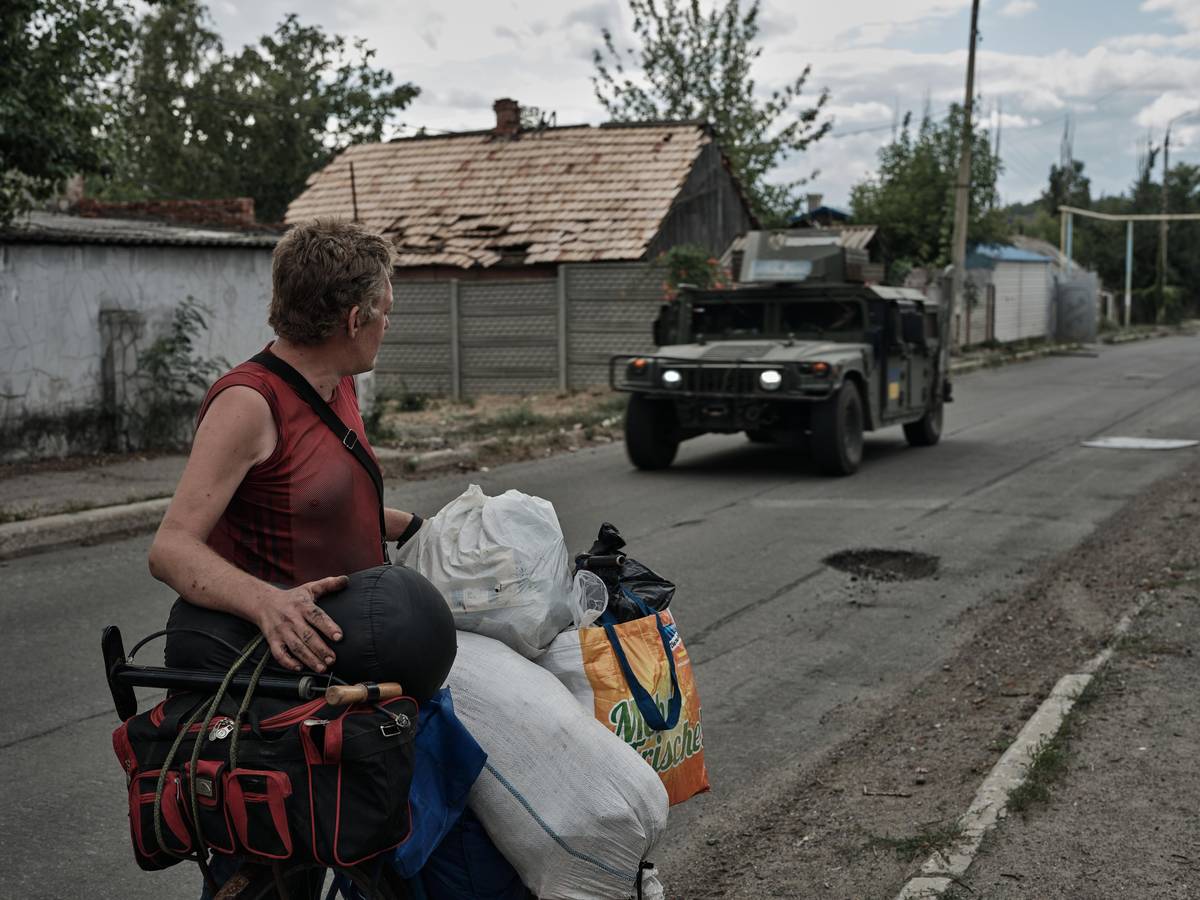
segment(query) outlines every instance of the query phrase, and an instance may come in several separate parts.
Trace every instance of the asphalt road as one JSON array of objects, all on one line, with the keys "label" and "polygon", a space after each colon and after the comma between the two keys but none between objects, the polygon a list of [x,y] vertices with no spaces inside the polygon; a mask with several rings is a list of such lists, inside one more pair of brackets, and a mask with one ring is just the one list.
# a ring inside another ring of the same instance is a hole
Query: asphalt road
[{"label": "asphalt road", "polygon": [[[672,608],[694,661],[704,704],[705,745],[714,791],[673,810],[671,832],[658,857],[669,889],[671,849],[703,841],[705,823],[751,794],[769,790],[778,774],[845,739],[869,711],[940,665],[950,648],[972,638],[954,627],[963,609],[1020,584],[1038,562],[1072,547],[1139,491],[1193,459],[1197,450],[1124,452],[1081,448],[1079,441],[1098,434],[1200,438],[1200,355],[1196,338],[1176,338],[1104,348],[1097,357],[1056,357],[959,378],[941,446],[910,450],[897,428],[868,436],[864,469],[852,479],[827,480],[793,452],[750,444],[741,436],[700,438],[684,445],[675,466],[664,473],[636,473],[616,446],[389,489],[389,502],[428,514],[476,480],[492,494],[513,487],[554,501],[572,551],[588,546],[600,521],[614,521],[629,540],[628,551],[680,585]],[[0,633],[5,683],[0,716],[0,858],[6,863],[0,898],[149,898],[197,896],[199,880],[188,866],[147,874],[136,869],[128,844],[123,777],[109,746],[116,719],[101,675],[99,637],[102,626],[116,622],[128,638],[160,628],[173,596],[146,572],[147,536],[97,546],[68,549],[0,564]],[[871,604],[861,603],[864,585],[820,562],[833,551],[860,547],[910,548],[941,557],[940,576],[873,590]]]}]

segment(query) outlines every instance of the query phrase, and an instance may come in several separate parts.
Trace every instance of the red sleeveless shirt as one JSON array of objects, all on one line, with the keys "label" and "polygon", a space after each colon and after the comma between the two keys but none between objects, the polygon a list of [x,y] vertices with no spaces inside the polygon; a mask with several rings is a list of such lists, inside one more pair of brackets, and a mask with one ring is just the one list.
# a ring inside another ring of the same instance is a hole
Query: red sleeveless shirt
[{"label": "red sleeveless shirt", "polygon": [[[324,577],[351,573],[384,563],[379,531],[378,495],[368,473],[303,399],[285,382],[257,363],[244,362],[217,380],[207,393],[198,416],[200,422],[217,394],[234,385],[247,386],[262,395],[270,407],[278,436],[272,456],[249,470],[206,542],[219,555],[243,571],[275,585],[293,586]],[[360,443],[375,457],[366,441],[352,376],[343,377],[328,404],[342,421],[359,435]]]}]

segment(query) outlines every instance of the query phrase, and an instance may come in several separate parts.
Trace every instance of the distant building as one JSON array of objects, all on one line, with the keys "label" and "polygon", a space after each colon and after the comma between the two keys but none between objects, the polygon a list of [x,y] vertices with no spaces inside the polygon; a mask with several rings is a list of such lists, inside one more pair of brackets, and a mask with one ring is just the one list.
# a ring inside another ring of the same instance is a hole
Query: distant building
[{"label": "distant building", "polygon": [[790,227],[809,228],[822,228],[827,229],[845,225],[852,217],[850,212],[836,207],[828,206],[823,204],[823,195],[819,193],[811,193],[806,195],[806,212],[792,219],[790,223]]},{"label": "distant building", "polygon": [[970,345],[990,341],[1005,342],[1053,336],[1055,326],[1053,260],[1048,256],[1008,245],[989,244],[972,247],[966,257],[967,282],[964,289],[967,295],[966,309],[958,310],[958,340],[961,345]]}]

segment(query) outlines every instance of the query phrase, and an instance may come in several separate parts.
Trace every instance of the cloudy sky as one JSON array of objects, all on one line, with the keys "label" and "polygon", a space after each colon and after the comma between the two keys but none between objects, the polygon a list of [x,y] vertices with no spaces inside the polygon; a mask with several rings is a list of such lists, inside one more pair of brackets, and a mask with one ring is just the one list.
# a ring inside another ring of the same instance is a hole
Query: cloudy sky
[{"label": "cloudy sky", "polygon": [[[1005,168],[1000,187],[1004,202],[1035,198],[1044,186],[1050,164],[1058,159],[1065,123],[1072,125],[1075,158],[1084,160],[1095,193],[1121,193],[1133,179],[1148,137],[1160,143],[1164,127],[1174,117],[1200,107],[1200,0],[982,0],[976,83],[982,119],[1000,125],[1000,149]],[[591,52],[599,45],[602,26],[628,36],[630,16],[623,0],[225,0],[210,0],[212,13],[229,49],[270,30],[287,11],[341,34],[365,37],[378,52],[378,62],[422,88],[422,97],[401,115],[397,127],[471,131],[493,125],[492,100],[504,96],[557,113],[558,124],[600,123],[605,117],[593,94]],[[832,134],[781,168],[781,178],[820,172],[809,189],[824,192],[828,204],[845,205],[851,186],[873,170],[878,147],[890,139],[896,114],[930,108],[936,117],[963,97],[970,1],[963,0],[764,0],[761,39],[765,49],[755,74],[764,92],[812,64],[811,88],[828,87]],[[1171,159],[1200,165],[1200,115],[1177,122],[1171,133]]]}]

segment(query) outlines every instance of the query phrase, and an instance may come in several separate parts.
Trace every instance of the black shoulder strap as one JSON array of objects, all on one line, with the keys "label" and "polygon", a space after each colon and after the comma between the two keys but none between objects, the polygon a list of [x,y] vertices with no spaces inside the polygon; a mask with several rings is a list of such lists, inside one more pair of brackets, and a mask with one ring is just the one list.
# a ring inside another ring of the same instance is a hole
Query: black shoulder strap
[{"label": "black shoulder strap", "polygon": [[367,472],[375,487],[379,500],[379,522],[381,543],[384,547],[384,558],[388,557],[386,550],[386,525],[383,500],[384,490],[382,475],[378,466],[359,441],[357,434],[344,423],[304,377],[289,364],[265,349],[249,361],[259,364],[289,384],[301,399],[308,403],[321,420],[329,427]]}]

